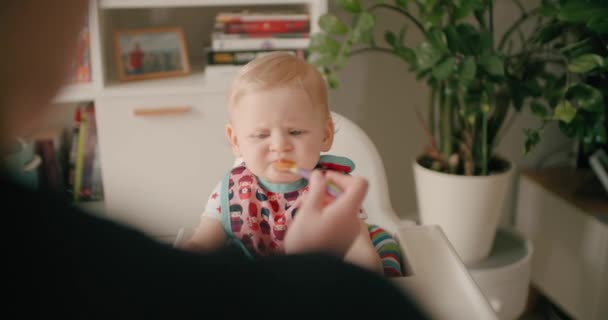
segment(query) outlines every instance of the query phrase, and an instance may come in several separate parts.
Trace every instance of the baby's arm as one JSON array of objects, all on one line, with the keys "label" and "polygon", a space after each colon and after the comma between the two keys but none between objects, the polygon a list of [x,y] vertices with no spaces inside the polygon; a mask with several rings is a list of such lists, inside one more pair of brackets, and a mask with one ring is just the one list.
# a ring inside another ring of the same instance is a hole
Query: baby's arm
[{"label": "baby's arm", "polygon": [[201,252],[208,252],[220,249],[226,245],[227,241],[227,236],[224,230],[221,222],[220,201],[219,191],[221,183],[216,186],[209,198],[200,222],[193,235],[190,239],[184,242],[180,247],[186,250]]},{"label": "baby's arm", "polygon": [[371,240],[367,225],[362,219],[360,222],[360,232],[359,234],[346,254],[344,259],[348,262],[359,266],[363,268],[383,274],[384,270],[382,262],[378,253]]},{"label": "baby's arm", "polygon": [[184,243],[181,247],[186,250],[201,252],[211,252],[220,249],[226,245],[227,237],[219,220],[209,217],[203,216],[200,223],[192,237]]}]

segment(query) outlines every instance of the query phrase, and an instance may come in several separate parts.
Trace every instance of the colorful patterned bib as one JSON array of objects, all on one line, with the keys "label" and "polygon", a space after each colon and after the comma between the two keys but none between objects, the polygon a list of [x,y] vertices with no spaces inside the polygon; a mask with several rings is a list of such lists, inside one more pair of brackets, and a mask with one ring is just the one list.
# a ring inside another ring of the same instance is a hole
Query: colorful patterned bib
[{"label": "colorful patterned bib", "polygon": [[[308,189],[307,181],[303,179],[289,184],[275,184],[266,182],[255,176],[248,170],[243,162],[228,172],[222,182],[221,193],[221,209],[222,225],[233,243],[239,246],[250,256],[263,256],[284,254],[283,242],[289,225],[297,213],[301,197]],[[320,170],[331,170],[349,173],[355,168],[354,163],[347,158],[328,155],[322,155],[317,166]]]}]

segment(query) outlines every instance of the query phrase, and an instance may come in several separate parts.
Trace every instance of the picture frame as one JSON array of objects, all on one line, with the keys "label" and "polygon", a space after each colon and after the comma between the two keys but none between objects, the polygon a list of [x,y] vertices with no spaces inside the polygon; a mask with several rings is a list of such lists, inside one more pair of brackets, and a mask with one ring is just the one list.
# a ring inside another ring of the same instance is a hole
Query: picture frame
[{"label": "picture frame", "polygon": [[187,48],[183,29],[180,27],[169,27],[167,28],[156,28],[116,30],[113,34],[115,61],[119,80],[124,81],[138,80],[180,76],[190,74],[190,68]]}]

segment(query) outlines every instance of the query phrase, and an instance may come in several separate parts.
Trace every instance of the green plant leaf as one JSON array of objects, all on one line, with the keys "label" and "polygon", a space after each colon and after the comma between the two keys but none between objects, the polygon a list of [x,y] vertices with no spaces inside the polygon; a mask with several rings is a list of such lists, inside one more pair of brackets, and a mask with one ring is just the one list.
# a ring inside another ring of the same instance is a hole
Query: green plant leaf
[{"label": "green plant leaf", "polygon": [[465,18],[470,17],[473,10],[481,9],[483,6],[482,0],[464,0],[462,1],[454,1],[455,8],[453,18],[457,21]]},{"label": "green plant leaf", "polygon": [[539,11],[540,15],[551,18],[555,17],[559,12],[559,8],[554,4],[550,2],[545,1]]},{"label": "green plant leaf", "polygon": [[527,129],[524,131],[526,136],[525,145],[525,154],[529,153],[537,146],[540,141],[540,134],[538,130],[534,129]]},{"label": "green plant leaf", "polygon": [[353,41],[363,43],[370,43],[373,39],[373,30],[375,26],[375,20],[374,16],[366,12],[362,12],[358,17],[356,24],[352,31],[352,37]]},{"label": "green plant leaf", "polygon": [[[480,47],[480,40],[478,31],[472,25],[464,23],[456,25],[456,33],[460,41],[460,48],[461,52],[468,55],[471,54],[478,54],[481,52]],[[445,36],[448,36],[447,32]]]},{"label": "green plant leaf", "polygon": [[405,47],[396,47],[398,48],[394,48],[395,53],[409,64],[411,65],[415,63],[416,56],[413,50],[409,48]]},{"label": "green plant leaf", "polygon": [[461,85],[467,87],[470,82],[474,80],[476,73],[476,65],[475,61],[473,57],[467,57],[461,64],[460,73],[460,77]]},{"label": "green plant leaf", "polygon": [[332,14],[326,13],[321,16],[318,21],[318,24],[321,29],[326,32],[333,35],[343,35],[347,33],[349,29],[347,25],[342,22],[339,18]]},{"label": "green plant leaf", "polygon": [[414,49],[416,56],[416,61],[417,67],[421,70],[429,69],[435,65],[441,58],[441,52],[431,44],[428,42],[424,42]]},{"label": "green plant leaf", "polygon": [[441,25],[444,14],[442,11],[433,11],[423,15],[423,17],[422,22],[425,29],[429,29],[434,26],[437,27]]},{"label": "green plant leaf", "polygon": [[427,32],[427,37],[430,43],[436,48],[442,52],[447,52],[448,50],[447,42],[446,37],[442,31],[442,30],[436,27],[431,27]]},{"label": "green plant leaf", "polygon": [[559,13],[557,16],[559,20],[578,23],[582,23],[599,18],[608,17],[608,7],[601,1],[567,1],[561,8]]},{"label": "green plant leaf", "polygon": [[394,32],[393,32],[389,30],[384,33],[384,37],[386,42],[392,47],[396,47],[398,46],[397,41],[397,37]]},{"label": "green plant leaf", "polygon": [[340,82],[337,76],[334,72],[329,72],[331,73],[326,74],[326,78],[329,87],[334,89],[339,87],[340,86]]},{"label": "green plant leaf", "polygon": [[446,79],[455,69],[457,62],[456,58],[450,57],[448,57],[432,69],[432,74],[435,79],[440,81]]},{"label": "green plant leaf", "polygon": [[530,103],[530,108],[533,114],[542,119],[543,119],[547,118],[548,114],[548,111],[546,107],[540,103],[536,101],[532,101],[534,102]]},{"label": "green plant leaf", "polygon": [[566,93],[566,97],[571,100],[574,104],[583,109],[592,112],[602,112],[604,107],[602,92],[593,87],[583,83],[579,83],[570,87]]},{"label": "green plant leaf", "polygon": [[513,89],[512,97],[513,101],[513,105],[516,110],[518,112],[522,110],[525,98],[525,95],[523,90],[517,90],[517,87],[514,86]]},{"label": "green plant leaf", "polygon": [[396,6],[405,10],[409,9],[408,8],[407,6],[409,1],[407,0],[395,0],[395,2]]},{"label": "green plant leaf", "polygon": [[582,135],[582,133],[578,133],[578,127],[572,124],[573,123],[568,123],[560,121],[558,124],[560,131],[568,137],[570,138],[574,138]]},{"label": "green plant leaf", "polygon": [[315,66],[320,67],[328,66],[334,64],[336,61],[336,57],[335,55],[327,54],[320,54],[310,58],[309,62]]},{"label": "green plant leaf", "polygon": [[568,66],[568,70],[575,73],[585,73],[590,71],[596,68],[604,66],[604,61],[602,57],[598,55],[594,54],[585,54],[574,58]]},{"label": "green plant leaf", "polygon": [[591,30],[599,34],[608,34],[608,18],[604,17],[597,17],[593,19],[592,19],[587,23],[587,27]]},{"label": "green plant leaf", "polygon": [[404,44],[405,37],[407,30],[407,24],[404,24],[401,28],[399,32],[398,41],[399,44],[402,45]]},{"label": "green plant leaf", "polygon": [[485,10],[481,9],[476,9],[478,10],[474,10],[474,15],[481,28],[487,28],[487,24],[485,16]]},{"label": "green plant leaf", "polygon": [[523,86],[525,89],[527,94],[531,96],[536,97],[540,96],[543,92],[541,86],[535,77],[529,77],[523,82]]},{"label": "green plant leaf", "polygon": [[552,23],[547,25],[541,26],[539,31],[532,37],[532,41],[541,44],[545,44],[554,40],[563,33],[564,25],[561,23]]},{"label": "green plant leaf", "polygon": [[344,10],[355,14],[361,12],[362,7],[360,1],[358,0],[338,0],[338,5]]},{"label": "green plant leaf", "polygon": [[462,49],[464,45],[460,35],[459,35],[454,26],[450,25],[449,25],[444,28],[444,32],[446,37],[447,44],[450,51],[455,52],[463,52],[463,49]]},{"label": "green plant leaf", "polygon": [[482,53],[483,54],[490,54],[494,51],[493,48],[493,35],[489,31],[487,32],[482,32],[480,35],[478,52]]},{"label": "green plant leaf", "polygon": [[309,49],[314,52],[317,52],[322,55],[337,55],[340,49],[340,43],[332,38],[328,35],[323,33],[317,33],[312,36],[309,46]]},{"label": "green plant leaf", "polygon": [[418,2],[421,6],[423,8],[429,10],[433,10],[438,3],[438,0],[418,0]]},{"label": "green plant leaf", "polygon": [[556,120],[559,120],[566,123],[570,123],[574,118],[576,115],[577,111],[568,100],[564,100],[557,105],[554,110],[554,114],[553,118]]},{"label": "green plant leaf", "polygon": [[427,76],[430,72],[430,69],[427,69],[417,73],[416,78],[418,80],[420,80]]},{"label": "green plant leaf", "polygon": [[501,58],[495,55],[485,55],[481,57],[479,62],[483,69],[491,75],[500,77],[504,76],[504,67],[503,62]]},{"label": "green plant leaf", "polygon": [[600,145],[605,145],[608,141],[608,134],[606,130],[606,126],[601,123],[601,121],[598,121],[594,127],[593,133],[594,137],[594,142]]}]

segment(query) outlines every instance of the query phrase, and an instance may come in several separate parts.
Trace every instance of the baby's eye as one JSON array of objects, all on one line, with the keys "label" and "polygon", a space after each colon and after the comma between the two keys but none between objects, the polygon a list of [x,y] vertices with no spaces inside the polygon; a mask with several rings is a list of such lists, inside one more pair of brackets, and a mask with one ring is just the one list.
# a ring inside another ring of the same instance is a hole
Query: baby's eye
[{"label": "baby's eye", "polygon": [[288,134],[296,136],[301,135],[305,132],[301,130],[292,130],[288,132],[290,133]]},{"label": "baby's eye", "polygon": [[257,139],[263,139],[268,137],[270,135],[267,133],[257,133],[250,136]]}]

